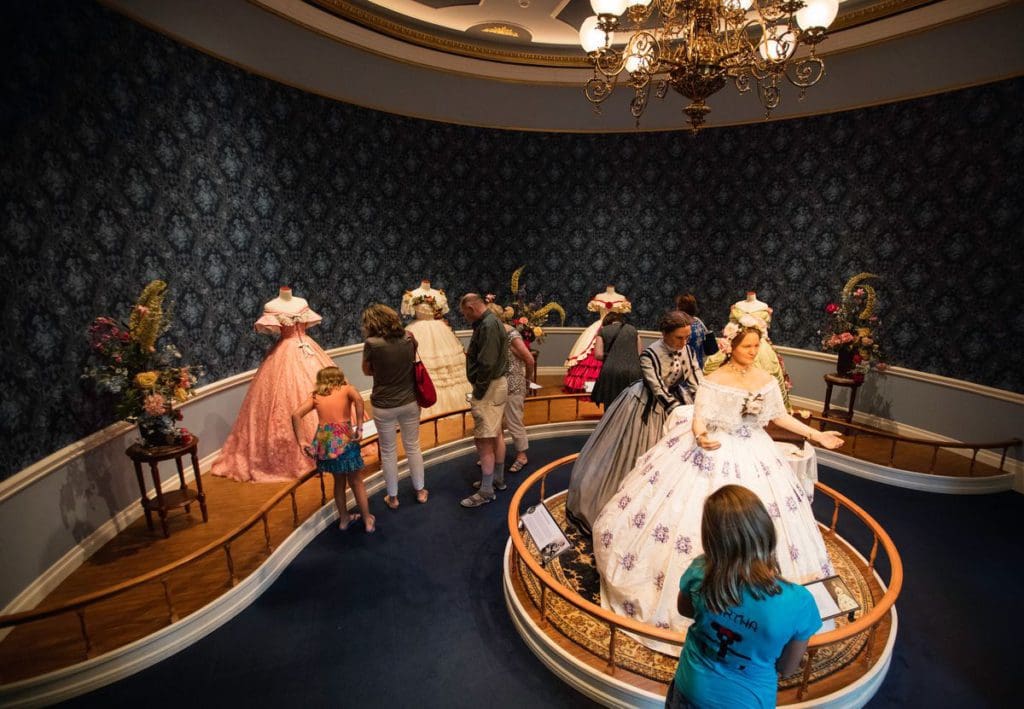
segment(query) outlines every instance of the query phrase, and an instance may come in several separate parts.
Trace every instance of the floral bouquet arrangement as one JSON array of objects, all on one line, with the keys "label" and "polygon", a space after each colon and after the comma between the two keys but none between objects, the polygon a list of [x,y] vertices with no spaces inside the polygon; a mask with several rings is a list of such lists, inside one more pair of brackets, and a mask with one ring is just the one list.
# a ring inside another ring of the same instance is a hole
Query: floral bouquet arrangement
[{"label": "floral bouquet arrangement", "polygon": [[158,349],[157,341],[169,328],[171,318],[163,306],[167,283],[155,279],[145,287],[132,310],[126,323],[104,316],[96,318],[87,331],[93,364],[85,369],[83,378],[91,381],[96,392],[114,399],[114,412],[118,418],[138,423],[144,441],[149,445],[173,445],[190,442],[192,435],[185,429],[174,426],[181,418],[181,412],[173,409],[173,404],[184,402],[193,396],[197,379],[204,373],[201,367],[180,364],[181,354],[172,343]]},{"label": "floral bouquet arrangement", "polygon": [[887,366],[883,360],[883,353],[879,336],[880,319],[875,315],[876,295],[875,289],[864,281],[878,276],[870,273],[860,273],[849,279],[842,290],[839,302],[830,302],[824,307],[827,317],[825,329],[820,330],[822,350],[838,352],[839,358],[838,373],[850,376],[857,381],[863,381],[864,376],[869,370],[884,371]]},{"label": "floral bouquet arrangement", "polygon": [[560,318],[560,324],[564,325],[566,315],[562,306],[553,300],[543,305],[541,296],[535,296],[533,300],[528,299],[527,292],[520,282],[525,266],[521,266],[513,272],[510,284],[512,302],[505,308],[506,316],[510,319],[510,323],[521,335],[525,344],[529,347],[534,342],[541,342],[545,334],[543,328],[552,314],[557,314]]}]

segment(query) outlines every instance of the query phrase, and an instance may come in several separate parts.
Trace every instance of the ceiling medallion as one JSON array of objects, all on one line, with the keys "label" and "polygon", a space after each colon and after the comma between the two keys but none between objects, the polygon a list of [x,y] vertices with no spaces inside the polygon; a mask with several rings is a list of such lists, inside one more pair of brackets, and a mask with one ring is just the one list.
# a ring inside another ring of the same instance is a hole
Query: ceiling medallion
[{"label": "ceiling medallion", "polygon": [[[825,75],[824,61],[814,53],[836,16],[839,0],[590,0],[595,14],[584,21],[580,29],[580,40],[595,70],[583,91],[597,112],[620,80],[634,90],[629,109],[638,124],[647,104],[652,81],[656,97],[664,99],[670,87],[691,101],[683,110],[694,133],[702,126],[711,109],[705,101],[731,81],[740,93],[748,92],[754,87],[767,116],[780,104],[783,78],[800,89],[799,98]],[[809,54],[799,58],[793,58],[800,44],[809,46]]]}]

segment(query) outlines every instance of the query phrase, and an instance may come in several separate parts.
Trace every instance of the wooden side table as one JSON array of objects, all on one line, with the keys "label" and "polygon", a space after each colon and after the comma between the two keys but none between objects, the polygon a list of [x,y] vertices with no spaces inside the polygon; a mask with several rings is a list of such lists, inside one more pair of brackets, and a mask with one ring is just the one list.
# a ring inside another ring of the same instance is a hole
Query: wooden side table
[{"label": "wooden side table", "polygon": [[[538,370],[537,362],[540,354],[539,350],[533,349],[529,349],[530,352],[534,359],[533,378],[526,383],[529,385],[530,383],[537,384],[537,368]],[[534,389],[528,386],[525,394],[526,397],[536,396],[539,389]]]},{"label": "wooden side table", "polygon": [[[182,506],[188,514],[192,502],[198,502],[204,523],[208,521],[208,515],[197,456],[198,439],[194,435],[188,444],[173,446],[145,447],[137,443],[127,448],[126,453],[133,462],[140,491],[142,505],[149,530],[153,531],[152,511],[159,512],[164,538],[170,537],[166,519],[168,511]],[[159,462],[175,459],[180,483],[179,489],[163,492],[158,466]],[[186,454],[190,456],[196,484],[195,492],[186,485],[182,460]],[[149,465],[155,492],[154,498],[147,496],[143,471],[144,462]]]},{"label": "wooden side table", "polygon": [[[856,393],[862,382],[835,374],[825,374],[824,378],[826,389],[824,404],[823,417],[828,418],[838,418],[852,423]],[[833,387],[850,388],[850,395],[848,408],[845,412],[839,409],[831,410],[831,402]],[[818,427],[824,432],[826,424],[823,420]]]}]

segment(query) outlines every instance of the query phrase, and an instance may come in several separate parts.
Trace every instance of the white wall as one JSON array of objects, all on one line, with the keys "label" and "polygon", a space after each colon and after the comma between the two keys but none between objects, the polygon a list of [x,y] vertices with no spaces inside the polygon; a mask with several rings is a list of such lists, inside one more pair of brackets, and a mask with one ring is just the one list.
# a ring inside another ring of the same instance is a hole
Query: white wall
[{"label": "white wall", "polygon": [[[0,484],[0,605],[6,613],[30,608],[89,555],[141,514],[138,486],[125,450],[136,437],[135,428],[122,422],[58,451]],[[857,408],[860,412],[957,440],[988,441],[1024,436],[1024,396],[909,370],[894,369],[890,375],[871,375],[858,394]],[[255,370],[203,387],[198,397],[184,405],[184,424],[201,439],[199,451],[205,471],[228,434]],[[824,399],[823,375],[834,369],[834,356],[780,347],[794,382],[793,396],[806,405]],[[552,327],[539,347],[542,373],[560,371],[564,358],[583,328]],[[361,344],[328,351],[361,391],[369,390],[371,381],[361,373]],[[166,465],[165,480],[173,477],[173,466]],[[646,342],[654,339],[657,333],[642,333]],[[468,331],[459,331],[460,339],[468,341]],[[1011,454],[1020,459],[1020,448]]]}]

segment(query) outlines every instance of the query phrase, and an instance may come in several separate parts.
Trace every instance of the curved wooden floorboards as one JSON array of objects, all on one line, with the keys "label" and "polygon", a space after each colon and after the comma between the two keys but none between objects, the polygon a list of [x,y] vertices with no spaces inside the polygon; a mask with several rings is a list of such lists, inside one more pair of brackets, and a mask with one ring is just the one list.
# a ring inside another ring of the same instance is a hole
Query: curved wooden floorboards
[{"label": "curved wooden floorboards", "polygon": [[[287,483],[243,484],[203,474],[210,515],[206,525],[194,507],[190,516],[179,510],[169,516],[170,538],[166,539],[148,531],[144,519],[137,519],[61,583],[40,605],[53,605],[131,578],[179,559],[236,527]],[[15,628],[0,644],[0,684],[31,677],[85,660],[76,617],[73,613]],[[167,610],[162,587],[155,583],[89,608],[86,616],[95,656],[152,633],[168,624]],[[214,554],[169,577],[176,615],[183,618],[228,590],[228,569],[223,554]],[[236,576],[240,579],[255,571],[267,557],[262,527],[257,524],[232,547]],[[291,506],[286,500],[269,515],[271,542],[276,545],[293,530]],[[300,521],[320,508],[320,488],[313,480],[297,493]],[[906,454],[899,453],[896,462],[901,467],[928,466],[932,450],[908,445]],[[864,441],[857,446],[858,458],[888,462],[888,443]],[[969,459],[942,451],[939,456],[940,466],[955,476],[967,475]],[[553,403],[553,420],[571,420],[576,412],[572,400]],[[442,442],[461,437],[460,423],[443,421],[439,429]],[[560,378],[546,377],[541,395],[559,394]],[[597,418],[600,414],[599,408],[589,403],[581,406],[581,416]],[[527,424],[543,423],[544,413],[527,408]],[[977,464],[975,476],[997,473],[996,469]],[[431,427],[422,427],[425,446],[433,442]],[[370,471],[378,469],[377,460],[367,455],[367,464]],[[379,511],[383,510],[378,494],[370,504]],[[327,495],[330,500],[331,482],[327,481]]]}]

